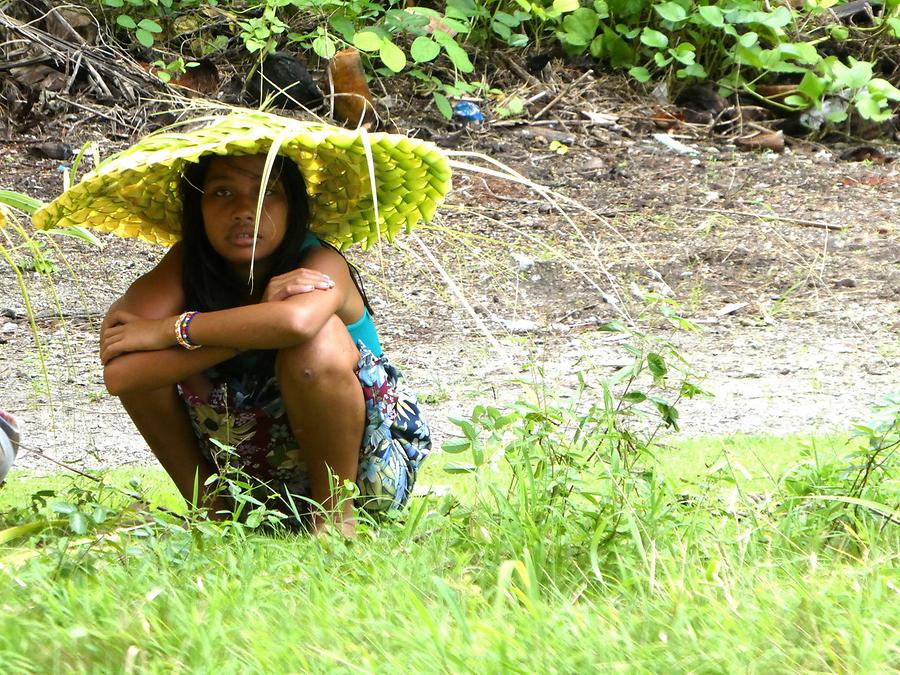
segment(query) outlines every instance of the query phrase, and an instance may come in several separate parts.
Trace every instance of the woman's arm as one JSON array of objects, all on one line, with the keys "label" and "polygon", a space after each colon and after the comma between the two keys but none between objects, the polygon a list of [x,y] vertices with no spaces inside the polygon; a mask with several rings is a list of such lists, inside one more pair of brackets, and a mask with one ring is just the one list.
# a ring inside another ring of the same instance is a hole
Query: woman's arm
[{"label": "woman's arm", "polygon": [[237,353],[234,349],[220,348],[208,348],[190,352],[180,348],[130,353],[122,353],[115,359],[104,358],[104,347],[108,341],[110,332],[119,325],[118,318],[124,313],[151,319],[160,319],[182,311],[184,303],[181,275],[182,254],[180,244],[175,244],[157,266],[134,282],[124,295],[113,303],[104,320],[101,329],[101,360],[104,364],[104,380],[109,392],[116,396],[136,391],[152,389],[173,384],[232,357]]},{"label": "woman's arm", "polygon": [[[220,311],[197,314],[190,323],[189,333],[191,342],[205,346],[197,354],[209,348],[238,350],[255,349],[279,349],[297,345],[315,336],[335,313],[346,323],[352,323],[362,314],[363,305],[350,276],[346,261],[336,252],[324,248],[312,251],[304,261],[304,266],[327,274],[335,284],[328,290],[294,295],[281,301],[253,304]],[[118,310],[110,315],[114,323],[105,336],[102,352],[103,362],[113,364],[120,354],[134,355],[138,352],[155,352],[176,346],[175,327],[177,310],[162,318]]]}]

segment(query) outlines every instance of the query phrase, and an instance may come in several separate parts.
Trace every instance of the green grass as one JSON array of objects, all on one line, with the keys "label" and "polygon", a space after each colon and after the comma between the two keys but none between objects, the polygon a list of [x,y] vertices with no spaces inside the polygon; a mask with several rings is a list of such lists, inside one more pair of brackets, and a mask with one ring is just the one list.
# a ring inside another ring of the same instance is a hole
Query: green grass
[{"label": "green grass", "polygon": [[[622,520],[611,541],[598,541],[580,513],[562,512],[540,491],[507,492],[511,472],[484,467],[475,475],[443,475],[444,456],[432,457],[420,481],[447,486],[461,499],[416,497],[403,519],[362,531],[356,541],[295,535],[263,536],[237,526],[198,525],[187,530],[168,517],[144,526],[147,516],[114,519],[78,537],[61,529],[0,546],[0,660],[6,672],[476,672],[480,673],[625,671],[630,672],[888,672],[900,666],[899,528],[847,505],[798,500],[777,477],[816,452],[821,470],[806,477],[809,484],[821,482],[845,450],[845,438],[740,437],[686,441],[653,452],[669,479],[640,481],[621,508]],[[67,500],[71,480],[57,477],[12,480],[0,492],[0,523],[22,522],[30,518],[12,509],[49,485]],[[133,474],[156,502],[173,505],[178,499],[160,471],[127,469],[107,472],[104,480],[127,488]],[[733,495],[732,471],[717,462],[726,450],[730,464],[747,469],[738,486],[781,491],[765,502]],[[91,488],[90,499],[120,507],[130,500]],[[875,498],[897,496],[889,480]],[[690,501],[677,495],[694,488]]]},{"label": "green grass", "polygon": [[785,471],[800,464],[825,464],[846,455],[860,447],[862,442],[845,434],[836,433],[828,435],[793,435],[783,436],[739,434],[717,437],[708,436],[674,439],[654,453],[664,474],[677,482],[692,485],[702,482],[707,475],[718,467],[731,472],[740,484],[750,490],[769,490],[776,488]]}]

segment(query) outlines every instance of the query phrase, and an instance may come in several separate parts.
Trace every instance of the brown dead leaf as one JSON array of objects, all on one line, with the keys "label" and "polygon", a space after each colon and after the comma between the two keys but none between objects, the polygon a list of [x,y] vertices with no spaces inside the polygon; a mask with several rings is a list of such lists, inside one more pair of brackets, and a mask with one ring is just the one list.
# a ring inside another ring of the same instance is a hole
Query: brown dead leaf
[{"label": "brown dead leaf", "polygon": [[746,150],[770,150],[779,153],[783,152],[785,146],[783,132],[779,131],[761,131],[751,135],[736,139],[735,141],[739,148]]},{"label": "brown dead leaf", "polygon": [[676,113],[674,114],[664,110],[657,110],[649,119],[659,128],[666,130],[676,129],[681,126],[685,119],[684,115],[680,113]]},{"label": "brown dead leaf", "polygon": [[16,80],[22,84],[38,89],[47,90],[57,92],[62,91],[66,88],[68,80],[64,74],[54,68],[44,64],[35,64],[11,69],[11,73]]}]

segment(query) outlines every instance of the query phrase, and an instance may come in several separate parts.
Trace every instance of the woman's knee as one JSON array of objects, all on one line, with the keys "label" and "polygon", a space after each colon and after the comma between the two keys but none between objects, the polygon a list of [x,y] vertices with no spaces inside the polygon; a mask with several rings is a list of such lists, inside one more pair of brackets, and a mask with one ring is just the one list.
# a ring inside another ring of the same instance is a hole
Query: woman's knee
[{"label": "woman's knee", "polygon": [[301,344],[279,350],[276,361],[276,372],[279,381],[296,381],[307,385],[322,381],[330,381],[334,378],[353,373],[359,358],[359,352],[343,323],[337,316],[332,316],[315,337]]},{"label": "woman's knee", "polygon": [[174,385],[155,389],[145,390],[123,393],[118,396],[123,407],[132,415],[137,412],[146,411],[150,412],[168,408],[180,404],[180,398]]}]

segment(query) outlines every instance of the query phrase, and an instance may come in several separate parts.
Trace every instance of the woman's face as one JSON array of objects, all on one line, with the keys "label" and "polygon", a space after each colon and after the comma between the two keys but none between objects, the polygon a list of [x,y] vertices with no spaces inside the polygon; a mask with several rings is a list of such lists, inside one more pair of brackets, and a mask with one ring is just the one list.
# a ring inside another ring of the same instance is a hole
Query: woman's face
[{"label": "woman's face", "polygon": [[252,260],[263,261],[274,253],[284,238],[287,228],[288,204],[283,185],[272,177],[266,189],[258,230],[254,235],[256,213],[261,187],[261,181],[266,155],[218,156],[210,162],[203,187],[201,206],[205,232],[212,248],[239,272],[248,272]]}]

